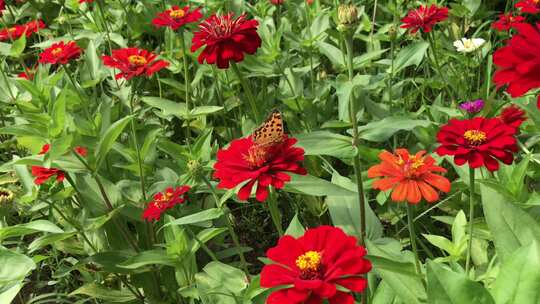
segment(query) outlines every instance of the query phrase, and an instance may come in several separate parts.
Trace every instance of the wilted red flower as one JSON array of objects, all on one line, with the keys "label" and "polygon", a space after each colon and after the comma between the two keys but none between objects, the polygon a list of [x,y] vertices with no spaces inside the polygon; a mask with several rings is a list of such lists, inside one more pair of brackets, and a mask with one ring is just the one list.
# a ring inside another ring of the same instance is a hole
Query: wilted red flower
[{"label": "wilted red flower", "polygon": [[107,66],[119,69],[120,73],[116,74],[115,78],[118,79],[122,78],[129,80],[136,76],[145,75],[149,77],[163,68],[167,67],[169,63],[163,60],[156,60],[157,55],[144,49],[134,48],[124,48],[120,49],[112,50],[112,56],[102,56],[103,62]]},{"label": "wilted red flower", "polygon": [[270,2],[274,5],[280,5],[284,3],[284,0],[270,0]]},{"label": "wilted red flower", "polygon": [[345,234],[340,228],[328,226],[321,226],[306,231],[304,235],[298,238],[287,235],[281,237],[276,247],[270,248],[267,252],[267,257],[277,264],[264,265],[261,274],[261,286],[267,288],[288,286],[271,293],[266,303],[271,304],[298,304],[302,303],[321,304],[325,298],[332,304],[354,304],[354,299],[350,292],[363,292],[367,286],[367,281],[364,275],[372,269],[371,261],[365,259],[366,249],[358,245],[356,238]]},{"label": "wilted red flower", "polygon": [[395,155],[385,150],[378,155],[382,162],[369,168],[368,173],[368,178],[380,178],[373,182],[373,188],[383,191],[392,190],[391,199],[396,202],[407,202],[413,204],[419,203],[422,197],[428,202],[434,202],[439,199],[439,195],[435,188],[446,193],[450,191],[451,185],[448,179],[433,172],[445,173],[447,170],[439,166],[435,165],[435,160],[429,155],[425,156],[426,151],[421,151],[411,156],[406,149],[396,149]]},{"label": "wilted red flower", "polygon": [[500,14],[498,20],[492,24],[493,28],[499,31],[507,31],[514,27],[517,24],[519,24],[526,20],[523,16],[513,16],[511,12],[507,14]]},{"label": "wilted red flower", "polygon": [[536,14],[536,13],[540,12],[540,1],[538,0],[521,0],[515,4],[515,7],[518,8],[524,13]]},{"label": "wilted red flower", "polygon": [[411,33],[415,33],[421,29],[426,33],[430,32],[435,24],[445,20],[448,18],[448,8],[444,7],[439,7],[436,5],[426,6],[422,5],[417,9],[409,11],[407,15],[401,20],[404,24],[400,28],[409,28]]},{"label": "wilted red flower", "polygon": [[0,30],[0,41],[14,40],[19,39],[22,35],[26,35],[26,37],[30,37],[34,33],[35,33],[40,29],[42,29],[46,27],[42,20],[34,20],[22,25],[15,25],[9,28]]},{"label": "wilted red flower", "polygon": [[81,53],[81,48],[73,41],[66,43],[62,42],[52,44],[52,46],[44,50],[40,55],[39,62],[43,64],[66,64],[73,59],[77,59]]},{"label": "wilted red flower", "polygon": [[308,172],[300,165],[304,158],[304,149],[292,146],[298,141],[285,135],[283,141],[277,144],[269,146],[258,145],[254,143],[251,136],[244,138],[233,140],[228,148],[218,151],[217,156],[217,161],[214,166],[215,171],[213,177],[220,180],[218,188],[232,189],[246,181],[248,182],[242,187],[238,193],[238,198],[242,200],[247,200],[250,196],[253,187],[257,181],[256,195],[256,199],[261,202],[266,200],[268,193],[268,187],[272,186],[279,190],[291,179],[287,172],[305,175]]},{"label": "wilted red flower", "polygon": [[83,157],[86,157],[87,156],[87,152],[88,152],[86,148],[81,146],[76,146],[74,149],[76,153]]},{"label": "wilted red flower", "polygon": [[498,70],[494,73],[494,81],[498,88],[508,84],[506,91],[513,97],[520,97],[532,89],[540,88],[540,58],[540,52],[538,51],[540,47],[540,23],[535,27],[526,23],[522,23],[514,26],[518,33],[511,38],[507,45],[497,50],[494,54],[494,63],[498,66]]},{"label": "wilted red flower", "polygon": [[176,188],[168,187],[164,192],[160,192],[154,195],[153,201],[149,203],[143,214],[143,218],[148,221],[155,220],[160,220],[161,214],[167,210],[172,208],[177,205],[185,202],[186,198],[186,193],[190,190],[190,186],[181,186]]},{"label": "wilted red flower", "polygon": [[162,12],[157,15],[157,17],[152,20],[152,24],[159,28],[160,27],[169,27],[173,30],[176,30],[186,24],[196,22],[203,17],[202,13],[200,12],[200,8],[196,8],[195,10],[191,11],[189,5],[182,8],[176,5],[174,5],[169,9]]},{"label": "wilted red flower", "polygon": [[0,0],[0,16],[4,15],[3,14],[3,10],[7,9],[6,8],[5,6],[5,2],[4,0]]},{"label": "wilted red flower", "polygon": [[472,168],[476,168],[484,166],[491,171],[495,171],[499,169],[498,159],[507,165],[513,163],[513,153],[518,151],[515,137],[516,129],[503,123],[502,119],[496,118],[490,118],[476,117],[476,118],[464,120],[451,119],[447,125],[442,126],[437,135],[437,140],[441,145],[435,150],[440,156],[449,155],[454,156],[454,161],[456,165],[460,166],[466,163]]},{"label": "wilted red flower", "polygon": [[262,41],[257,32],[258,21],[254,20],[246,20],[246,15],[244,14],[234,19],[234,14],[230,13],[226,15],[213,15],[204,21],[199,26],[199,32],[196,32],[193,37],[191,51],[194,52],[205,45],[205,47],[198,57],[199,64],[205,61],[209,64],[216,64],[218,68],[224,69],[229,67],[229,62],[233,60],[238,63],[244,59],[244,53],[250,54],[254,54],[261,45]]},{"label": "wilted red flower", "polygon": [[31,170],[33,175],[36,177],[34,181],[35,185],[40,185],[47,181],[50,177],[56,176],[56,180],[57,182],[61,182],[64,180],[65,176],[64,172],[58,169],[54,168],[47,168],[39,166],[32,166]]},{"label": "wilted red flower", "polygon": [[42,155],[47,153],[50,149],[50,144],[44,144],[42,147],[42,148],[38,154],[38,155]]},{"label": "wilted red flower", "polygon": [[505,107],[502,111],[499,117],[505,124],[517,129],[519,129],[519,128],[523,122],[527,120],[527,118],[525,114],[525,112],[515,105],[512,105]]}]

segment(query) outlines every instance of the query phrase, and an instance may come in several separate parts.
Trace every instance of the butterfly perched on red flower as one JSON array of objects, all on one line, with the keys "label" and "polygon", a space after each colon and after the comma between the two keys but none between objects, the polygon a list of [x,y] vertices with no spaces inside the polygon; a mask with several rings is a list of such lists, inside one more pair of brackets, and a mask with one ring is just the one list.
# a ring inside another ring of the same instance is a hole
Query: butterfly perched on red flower
[{"label": "butterfly perched on red flower", "polygon": [[214,166],[215,171],[213,177],[219,180],[218,188],[232,189],[239,185],[243,184],[238,193],[239,199],[246,200],[250,197],[253,187],[256,186],[256,199],[261,202],[267,199],[269,192],[269,186],[279,189],[283,188],[284,184],[291,180],[289,172],[303,175],[307,173],[301,163],[304,158],[304,149],[292,146],[298,141],[284,133],[284,125],[280,111],[273,111],[263,124],[256,129],[253,134],[247,137],[233,140],[227,149],[221,149],[217,154],[217,161]]}]

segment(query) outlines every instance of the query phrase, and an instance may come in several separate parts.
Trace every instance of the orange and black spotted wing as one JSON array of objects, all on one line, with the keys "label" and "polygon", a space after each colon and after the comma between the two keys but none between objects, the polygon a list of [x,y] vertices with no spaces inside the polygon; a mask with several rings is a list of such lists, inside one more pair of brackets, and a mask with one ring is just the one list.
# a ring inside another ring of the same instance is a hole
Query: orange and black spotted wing
[{"label": "orange and black spotted wing", "polygon": [[253,140],[255,144],[262,146],[270,146],[281,143],[284,137],[284,126],[281,112],[274,110],[267,118],[262,125],[255,129],[252,135]]}]

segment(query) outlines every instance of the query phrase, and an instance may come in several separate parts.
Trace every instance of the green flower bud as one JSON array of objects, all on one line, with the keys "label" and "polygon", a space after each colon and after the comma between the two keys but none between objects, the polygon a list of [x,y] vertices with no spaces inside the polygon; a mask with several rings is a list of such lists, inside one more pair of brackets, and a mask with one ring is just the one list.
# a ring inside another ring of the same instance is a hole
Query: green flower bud
[{"label": "green flower bud", "polygon": [[356,7],[352,4],[341,4],[338,8],[338,30],[342,31],[353,28],[357,23],[359,19],[358,18],[358,11]]},{"label": "green flower bud", "polygon": [[14,193],[11,191],[5,188],[0,188],[0,204],[7,203],[5,204],[12,202],[14,198]]}]

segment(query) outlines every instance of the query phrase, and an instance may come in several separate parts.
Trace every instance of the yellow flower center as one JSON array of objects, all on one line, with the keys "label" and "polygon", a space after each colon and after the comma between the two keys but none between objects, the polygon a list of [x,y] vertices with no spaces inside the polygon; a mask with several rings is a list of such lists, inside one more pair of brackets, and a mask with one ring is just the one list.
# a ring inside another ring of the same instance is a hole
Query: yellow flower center
[{"label": "yellow flower center", "polygon": [[316,251],[308,251],[296,259],[296,264],[299,269],[303,272],[310,272],[319,270],[322,258],[320,253]]},{"label": "yellow flower center", "polygon": [[51,52],[53,56],[56,56],[62,52],[62,48],[58,47],[56,48],[54,48]]},{"label": "yellow flower center", "polygon": [[18,29],[14,27],[11,28],[10,29],[9,27],[8,32],[12,32],[11,33],[16,31]]},{"label": "yellow flower center", "polygon": [[174,9],[170,11],[169,15],[173,18],[181,18],[185,16],[185,11],[181,9]]},{"label": "yellow flower center", "polygon": [[417,169],[424,165],[424,163],[423,158],[411,158],[411,166],[413,169]]},{"label": "yellow flower center", "polygon": [[132,55],[128,57],[128,61],[133,65],[137,65],[137,66],[141,65],[145,65],[147,62],[146,58],[142,56],[138,55]]},{"label": "yellow flower center", "polygon": [[477,144],[482,144],[487,138],[486,133],[482,131],[478,130],[467,130],[463,135],[463,136],[470,144],[479,145]]},{"label": "yellow flower center", "polygon": [[257,145],[253,145],[255,146],[250,147],[247,154],[243,155],[243,158],[247,161],[249,165],[253,168],[261,167],[266,161],[268,156],[267,150],[263,147]]}]

